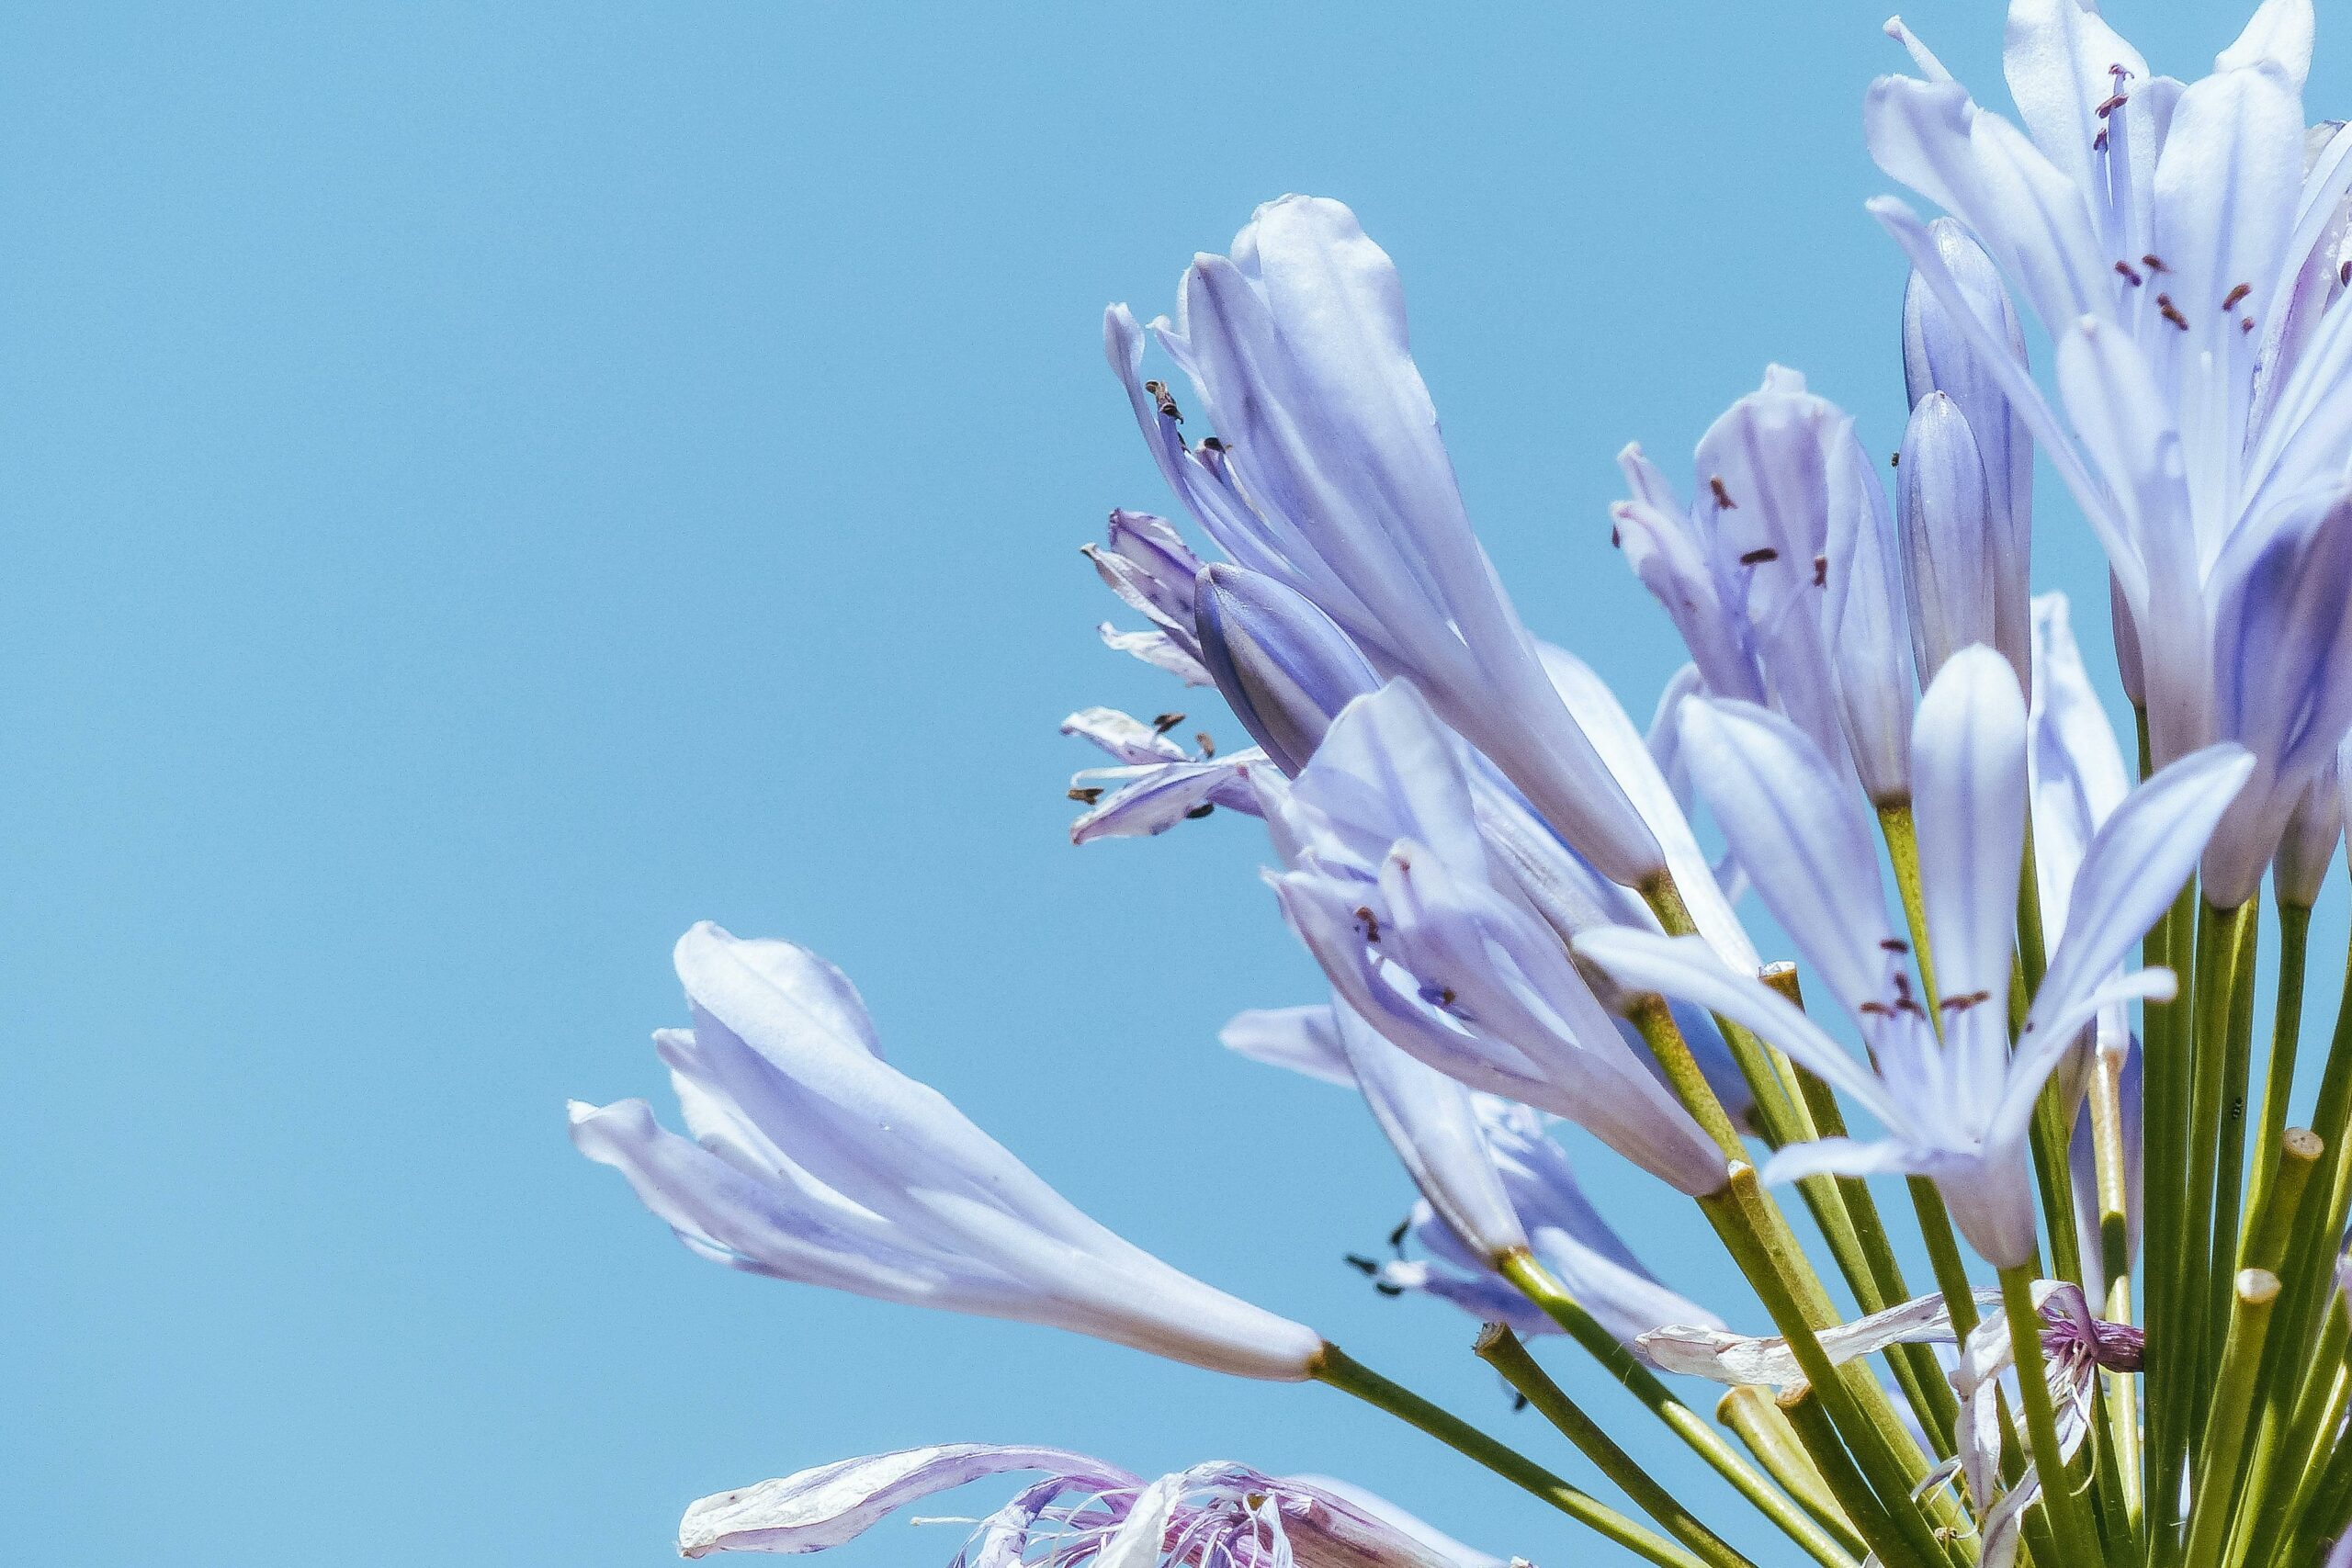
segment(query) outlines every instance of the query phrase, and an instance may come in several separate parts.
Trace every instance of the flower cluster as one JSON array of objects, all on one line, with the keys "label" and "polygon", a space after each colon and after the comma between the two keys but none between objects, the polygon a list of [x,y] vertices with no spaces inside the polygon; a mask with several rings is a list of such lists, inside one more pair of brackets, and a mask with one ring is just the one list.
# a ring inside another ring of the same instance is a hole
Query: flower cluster
[{"label": "flower cluster", "polygon": [[[1115,512],[1089,560],[1140,626],[1100,635],[1177,683],[1154,718],[1089,707],[1064,724],[1114,760],[1077,774],[1075,841],[1152,836],[1224,807],[1265,834],[1265,883],[1329,995],[1235,1017],[1226,1044],[1359,1097],[1415,1192],[1388,1258],[1349,1255],[1383,1294],[1444,1300],[1485,1324],[1475,1348],[1633,1507],[1627,1513],[1368,1369],[1316,1332],[1184,1275],[1087,1219],[934,1092],[888,1066],[849,981],[802,948],[695,927],[676,950],[692,1027],[656,1034],[690,1137],[662,1131],[643,1101],[572,1109],[573,1134],[696,1253],[737,1269],[904,1302],[1054,1325],[1234,1376],[1322,1382],[1400,1417],[1654,1564],[1738,1568],[1758,1550],[1698,1520],[1523,1343],[1571,1344],[1602,1398],[1631,1400],[1729,1482],[1767,1530],[1825,1568],[2316,1564],[2352,1527],[2352,1331],[2335,1276],[2352,1199],[2352,1013],[2339,1020],[2308,1127],[2290,1126],[2310,923],[2346,820],[2352,665],[2352,127],[2304,121],[2310,0],[2270,0],[2197,82],[2158,75],[2084,0],[2013,0],[2003,63],[2021,126],[1984,107],[1897,21],[1916,71],[1870,86],[1864,129],[1878,166],[1946,216],[1870,203],[1909,262],[1898,335],[1908,407],[1891,487],[1842,410],[1778,365],[1698,438],[1686,481],[1627,446],[1611,537],[1689,654],[1643,727],[1578,658],[1530,631],[1474,534],[1409,338],[1396,267],[1338,201],[1285,196],[1182,274],[1172,317],[1109,310],[1104,345],[1173,510]],[[1344,1483],[1216,1461],[1152,1481],[1055,1449],[954,1445],[846,1461],[694,1504],[683,1551],[817,1551],[930,1494],[1008,1472],[1044,1472],[971,1533],[956,1568],[1492,1568],[1489,1560]],[[1696,1203],[1734,1268],[1670,1286],[1644,1264],[1579,1186],[1564,1138],[1584,1139]],[[2038,455],[2107,552],[2114,674],[2135,729],[2120,741],[2064,597],[2030,581]],[[1178,706],[1212,691],[1253,744],[1222,751]],[[1739,909],[1753,901],[1793,958],[1769,964]],[[2254,1038],[2266,979],[2273,1041],[2256,1106]],[[1710,1422],[1667,1379],[1729,1384]],[[2048,378],[2029,364],[2029,326],[2053,344]]]}]

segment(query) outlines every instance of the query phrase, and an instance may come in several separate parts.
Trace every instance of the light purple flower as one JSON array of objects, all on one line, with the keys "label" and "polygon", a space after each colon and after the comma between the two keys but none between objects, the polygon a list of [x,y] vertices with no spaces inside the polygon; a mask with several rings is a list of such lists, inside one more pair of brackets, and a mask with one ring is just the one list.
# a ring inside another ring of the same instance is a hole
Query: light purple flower
[{"label": "light purple flower", "polygon": [[1914,685],[1897,544],[1883,489],[1846,414],[1807,389],[1802,375],[1774,365],[1758,390],[1735,402],[1699,442],[1693,501],[1685,508],[1664,476],[1634,446],[1619,457],[1631,494],[1612,509],[1616,539],[1635,572],[1674,621],[1710,694],[1770,705],[1800,727],[1830,759],[1851,763],[1873,801],[1894,805],[1908,797],[1907,746]]},{"label": "light purple flower", "polygon": [[1235,563],[1295,589],[1332,618],[1384,674],[1409,676],[1453,727],[1491,759],[1586,858],[1628,887],[1654,879],[1665,864],[1653,838],[1545,680],[1534,647],[1470,529],[1428,391],[1411,357],[1396,269],[1340,203],[1293,196],[1261,207],[1227,256],[1200,255],[1183,276],[1176,321],[1155,321],[1150,331],[1190,381],[1217,434],[1188,447],[1177,402],[1165,387],[1142,379],[1144,333],[1125,305],[1106,315],[1106,350],[1165,478],[1211,537]]},{"label": "light purple flower", "polygon": [[2279,902],[2308,909],[2316,903],[2344,830],[2344,750],[2352,744],[2348,736],[2337,753],[2312,781],[2288,819],[2273,866],[2274,885]]},{"label": "light purple flower", "polygon": [[1105,543],[1080,547],[1104,582],[1124,602],[1153,623],[1150,631],[1122,632],[1106,621],[1098,629],[1107,646],[1130,654],[1197,687],[1211,684],[1195,634],[1194,582],[1204,564],[1169,521],[1149,513],[1115,509],[1110,514]]},{"label": "light purple flower", "polygon": [[662,1131],[644,1100],[571,1107],[571,1138],[585,1156],[623,1171],[640,1199],[693,1252],[732,1268],[892,1301],[1054,1325],[1235,1375],[1291,1381],[1306,1378],[1322,1342],[1313,1331],[1213,1289],[1145,1253],[1084,1215],[932,1089],[886,1065],[862,1003],[845,976],[805,950],[783,942],[741,940],[707,922],[683,936],[674,954],[694,1026],[656,1032],[692,1140]]},{"label": "light purple flower", "polygon": [[841,1545],[908,1504],[991,1476],[1034,1470],[1046,1473],[977,1525],[950,1568],[1502,1568],[1498,1560],[1463,1546],[1393,1505],[1326,1477],[1271,1477],[1233,1461],[1211,1461],[1151,1482],[1080,1454],[1050,1449],[958,1443],[842,1461],[702,1499],[690,1506],[680,1527],[679,1551],[690,1559],[719,1551],[812,1552]]},{"label": "light purple flower", "polygon": [[1157,835],[1184,819],[1205,817],[1218,805],[1254,816],[1260,812],[1250,770],[1272,766],[1263,751],[1254,748],[1217,756],[1205,731],[1195,736],[1201,751],[1189,751],[1170,734],[1186,716],[1182,713],[1163,714],[1148,724],[1114,709],[1093,706],[1066,717],[1060,731],[1083,737],[1117,760],[1116,766],[1081,770],[1072,776],[1069,795],[1089,807],[1070,827],[1072,843],[1082,844],[1097,839]]},{"label": "light purple flower", "polygon": [[2189,85],[2159,75],[2097,15],[2071,0],[2016,0],[2010,14],[2006,69],[2029,135],[1981,107],[1900,25],[1925,78],[1886,77],[1872,86],[1865,121],[1880,167],[1964,220],[2018,287],[2055,342],[2057,386],[2071,434],[2009,352],[2006,324],[1939,254],[1934,235],[1899,201],[1872,206],[2057,468],[2108,550],[2130,683],[2147,709],[2154,760],[2164,764],[2219,738],[2245,744],[2257,768],[2208,852],[2204,891],[2224,908],[2251,897],[2295,804],[2352,721],[2352,650],[2344,620],[2352,588],[2352,530],[2342,455],[2352,435],[2352,311],[2342,308],[2352,140],[2340,127],[2305,128],[2300,99],[2312,43],[2310,0],[2268,0],[2210,75]]},{"label": "light purple flower", "polygon": [[1552,1119],[1528,1106],[1468,1089],[1396,1048],[1336,999],[1328,1007],[1257,1010],[1237,1016],[1222,1033],[1226,1045],[1242,1055],[1328,1082],[1358,1087],[1422,1194],[1404,1229],[1430,1255],[1425,1259],[1358,1260],[1385,1290],[1427,1293],[1453,1303],[1481,1321],[1506,1321],[1524,1334],[1556,1333],[1558,1328],[1494,1270],[1498,1257],[1525,1247],[1622,1342],[1666,1323],[1716,1324],[1715,1315],[1657,1282],[1585,1197],[1566,1151],[1547,1130]]},{"label": "light purple flower", "polygon": [[2220,746],[2183,760],[2135,790],[2092,839],[2071,891],[2069,917],[2013,1055],[2005,1020],[2027,794],[2025,703],[2007,661],[1982,646],[1955,655],[1928,687],[1914,729],[1914,777],[1928,925],[1942,994],[1940,1039],[1890,919],[1868,816],[1817,749],[1785,719],[1751,705],[1709,700],[1686,704],[1683,744],[1715,817],[1773,914],[1871,1050],[1876,1069],[1854,1059],[1815,1022],[1753,976],[1729,971],[1697,944],[1633,931],[1589,931],[1577,947],[1624,984],[1683,998],[1749,1027],[1860,1103],[1887,1131],[1880,1142],[1832,1139],[1787,1145],[1771,1158],[1765,1174],[1779,1181],[1825,1170],[1855,1175],[1903,1172],[1936,1179],[1961,1228],[1985,1258],[2007,1268],[2034,1256],[2036,1210],[2024,1142],[2039,1090],[2104,1006],[2173,992],[2173,976],[2159,969],[2116,980],[2117,966],[2175,895],[2251,764],[2240,749]]},{"label": "light purple flower", "polygon": [[1259,776],[1270,829],[1288,870],[1272,879],[1285,915],[1343,999],[1388,1040],[1452,1078],[1569,1117],[1661,1179],[1693,1195],[1717,1190],[1727,1178],[1723,1154],[1646,1069],[1581,976],[1556,931],[1529,906],[1511,873],[1490,857],[1473,803],[1462,741],[1442,725],[1410,682],[1399,680],[1342,711],[1306,768],[1287,788]]},{"label": "light purple flower", "polygon": [[1340,628],[1302,594],[1270,577],[1222,563],[1203,570],[1195,598],[1203,660],[1237,718],[1285,774],[1295,776],[1303,769],[1334,716],[1353,698],[1377,689],[1381,682],[1367,660]]}]

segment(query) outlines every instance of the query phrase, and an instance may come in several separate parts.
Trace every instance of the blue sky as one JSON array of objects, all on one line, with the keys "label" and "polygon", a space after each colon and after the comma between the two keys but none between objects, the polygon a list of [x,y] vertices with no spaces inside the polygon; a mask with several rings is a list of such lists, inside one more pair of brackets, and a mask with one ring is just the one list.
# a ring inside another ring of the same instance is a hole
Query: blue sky
[{"label": "blue sky", "polygon": [[[1313,999],[1310,974],[1255,880],[1257,830],[1224,815],[1153,842],[1069,847],[1065,775],[1091,758],[1055,725],[1079,705],[1182,706],[1163,680],[1094,643],[1111,604],[1077,553],[1111,505],[1166,505],[1098,347],[1104,302],[1166,309],[1180,267],[1286,189],[1342,197],[1396,256],[1469,506],[1531,622],[1596,663],[1643,716],[1678,658],[1668,627],[1606,546],[1615,448],[1636,437],[1674,468],[1711,417],[1777,360],[1802,367],[1885,449],[1899,438],[1898,262],[1860,208],[1883,185],[1860,151],[1860,90],[1900,61],[1873,5],[1499,7],[1468,22],[1410,6],[627,6],[15,7],[0,22],[0,475],[8,548],[0,573],[0,997],[9,1135],[0,1142],[0,1558],[53,1563],[653,1565],[690,1497],[854,1452],[968,1438],[1074,1446],[1148,1472],[1212,1457],[1341,1474],[1390,1494],[1474,1544],[1561,1567],[1617,1560],[1534,1506],[1317,1388],[1245,1386],[1029,1327],[942,1318],[738,1276],[695,1262],[562,1138],[561,1101],[659,1091],[648,1032],[683,1020],[667,948],[694,919],[806,942],[858,978],[891,1050],[1105,1221],[1192,1270],[1294,1316],[1582,1474],[1467,1355],[1471,1324],[1430,1303],[1381,1302],[1338,1258],[1377,1244],[1409,1196],[1365,1115],[1342,1095],[1226,1057],[1214,1032],[1238,1008]],[[1685,1206],[1581,1145],[1598,1200],[1676,1286],[1719,1300],[1725,1269]],[[1954,67],[1996,94],[1995,8],[1946,1],[1908,14]],[[2235,23],[2119,2],[2109,14],[2178,72],[2225,42]],[[1579,1367],[1565,1374],[1719,1526],[1747,1521]],[[2042,581],[2103,601],[2095,556],[2045,482]],[[848,1568],[946,1562],[959,1533],[890,1524],[841,1555]],[[2345,103],[2345,57],[2324,42],[2314,107]]]}]

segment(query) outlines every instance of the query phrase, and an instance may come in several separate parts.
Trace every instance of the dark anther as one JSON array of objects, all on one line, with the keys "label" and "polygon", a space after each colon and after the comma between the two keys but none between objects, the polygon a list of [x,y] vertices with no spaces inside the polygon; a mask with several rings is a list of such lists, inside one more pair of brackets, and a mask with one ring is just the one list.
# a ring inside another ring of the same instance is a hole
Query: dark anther
[{"label": "dark anther", "polygon": [[2141,258],[2142,263],[2152,272],[2160,273],[2171,270],[2156,254],[2147,254]]},{"label": "dark anther", "polygon": [[1404,1293],[1403,1287],[1385,1281],[1377,1281],[1374,1285],[1375,1292],[1384,1296],[1392,1298],[1399,1296]]},{"label": "dark anther", "polygon": [[2133,74],[2128,68],[2120,62],[2115,62],[2108,68],[2111,76],[2120,83],[2132,78]]},{"label": "dark anther", "polygon": [[1710,476],[1708,482],[1715,504],[1722,510],[1736,510],[1736,504],[1732,499],[1719,476]]},{"label": "dark anther", "polygon": [[1779,552],[1774,548],[1768,547],[1747,551],[1739,558],[1739,565],[1755,565],[1769,562],[1778,558]]},{"label": "dark anther", "polygon": [[2339,265],[2338,275],[2339,286],[2352,286],[2352,260],[2347,260]]},{"label": "dark anther", "polygon": [[1440,992],[1438,999],[1441,1006],[1451,1007],[1457,1000],[1457,993],[1451,987],[1442,987]]},{"label": "dark anther", "polygon": [[1208,451],[1221,453],[1227,450],[1226,445],[1217,436],[1212,435],[1204,438],[1200,445],[1204,449]]},{"label": "dark anther", "polygon": [[1858,1010],[1865,1015],[1875,1016],[1893,1016],[1894,1010],[1884,1004],[1872,1000],[1866,1000],[1859,1004]]},{"label": "dark anther", "polygon": [[1917,1002],[1905,997],[1898,998],[1895,1007],[1896,1010],[1922,1018],[1926,1017],[1925,1010],[1921,1008]]},{"label": "dark anther", "polygon": [[1880,941],[1879,945],[1883,950],[1898,954],[1907,954],[1910,951],[1909,943],[1901,938],[1888,937]]},{"label": "dark anther", "polygon": [[1963,995],[1944,998],[1939,1005],[1946,1011],[1960,1012],[1979,1005],[1990,999],[1990,991],[1980,990]]},{"label": "dark anther", "polygon": [[1411,1221],[1409,1216],[1397,1224],[1388,1235],[1387,1241],[1392,1249],[1401,1250],[1403,1243],[1410,1229]]},{"label": "dark anther", "polygon": [[2134,287],[2140,287],[2143,281],[2142,275],[2127,262],[2119,259],[2114,265],[2114,270]]},{"label": "dark anther", "polygon": [[1350,1266],[1368,1276],[1376,1276],[1381,1267],[1375,1260],[1351,1253],[1344,1256],[1344,1261]]},{"label": "dark anther", "polygon": [[1812,580],[1814,585],[1817,587],[1826,586],[1827,558],[1824,556],[1817,556],[1814,558]]},{"label": "dark anther", "polygon": [[2115,109],[2123,106],[2126,101],[2126,96],[2120,92],[2096,106],[2094,112],[2101,119],[2107,118]]},{"label": "dark anther", "polygon": [[1378,919],[1368,906],[1361,906],[1353,913],[1363,925],[1367,942],[1376,944],[1380,942],[1380,930]]},{"label": "dark anther", "polygon": [[2240,326],[2242,333],[2249,333],[2254,330],[2255,324],[2254,319],[2249,316],[2241,318]]},{"label": "dark anther", "polygon": [[1612,547],[1622,547],[1622,536],[1620,529],[1616,525],[1612,524],[1610,535],[1610,541]]},{"label": "dark anther", "polygon": [[1524,1393],[1514,1393],[1511,1407],[1514,1414],[1523,1412],[1528,1406],[1530,1403],[1529,1397]]},{"label": "dark anther", "polygon": [[1213,814],[1216,807],[1211,803],[1204,803],[1184,812],[1185,817],[1189,819],[1199,819],[1206,818]]},{"label": "dark anther", "polygon": [[2095,134],[2092,145],[2093,151],[2102,152],[2107,151],[2109,144],[2109,134],[2107,129],[2103,127]]},{"label": "dark anther", "polygon": [[1898,450],[1890,455],[1890,467],[1899,468],[1901,457],[1900,451]]},{"label": "dark anther", "polygon": [[1144,384],[1145,390],[1154,399],[1160,415],[1181,423],[1183,418],[1165,383],[1151,379]]},{"label": "dark anther", "polygon": [[1181,712],[1164,712],[1155,716],[1153,723],[1155,732],[1163,735],[1183,721],[1186,716]]},{"label": "dark anther", "polygon": [[2251,293],[2251,284],[2242,281],[2233,287],[2224,299],[2220,308],[2224,312],[2230,311]]},{"label": "dark anther", "polygon": [[2190,330],[2188,320],[2165,294],[2160,293],[2155,297],[2159,313],[2167,321],[2183,331]]},{"label": "dark anther", "polygon": [[1911,987],[1908,975],[1901,971],[1896,971],[1892,977],[1893,985],[1899,998],[1908,1000],[1910,995]]},{"label": "dark anther", "polygon": [[1099,800],[1103,792],[1101,787],[1075,787],[1067,791],[1067,798],[1087,805],[1093,805]]},{"label": "dark anther", "polygon": [[1216,746],[1212,736],[1205,731],[1195,732],[1195,739],[1204,759],[1213,759],[1216,755]]}]

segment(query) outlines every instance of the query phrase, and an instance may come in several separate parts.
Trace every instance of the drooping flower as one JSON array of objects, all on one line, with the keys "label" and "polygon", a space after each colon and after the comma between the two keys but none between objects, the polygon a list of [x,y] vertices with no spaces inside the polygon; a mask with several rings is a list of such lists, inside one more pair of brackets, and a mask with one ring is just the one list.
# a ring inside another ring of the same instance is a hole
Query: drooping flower
[{"label": "drooping flower", "polygon": [[[1399,1255],[1389,1260],[1356,1259],[1385,1291],[1426,1293],[1451,1302],[1481,1321],[1504,1321],[1523,1334],[1557,1333],[1558,1327],[1494,1270],[1498,1256],[1523,1246],[1613,1335],[1623,1342],[1666,1323],[1718,1324],[1716,1315],[1660,1284],[1586,1198],[1565,1150],[1547,1130],[1552,1119],[1531,1107],[1464,1088],[1399,1051],[1336,999],[1329,1006],[1249,1011],[1236,1017],[1221,1034],[1226,1045],[1242,1055],[1329,1082],[1359,1088],[1423,1194],[1396,1235]],[[1429,1256],[1408,1259],[1400,1249],[1408,1234]]]},{"label": "drooping flower", "polygon": [[2035,1200],[2024,1145],[2036,1097],[2102,1007],[2174,991],[2173,976],[2160,969],[2116,979],[2124,956],[2168,905],[2252,763],[2240,749],[2222,745],[2181,760],[2135,790],[2091,839],[2071,891],[2069,915],[2013,1055],[2005,1021],[2027,796],[2025,702],[2007,661],[1982,646],[1955,654],[1928,687],[1914,729],[1914,778],[1928,926],[1941,997],[1927,997],[1891,922],[1868,818],[1815,747],[1782,717],[1750,705],[1702,699],[1686,705],[1684,743],[1713,814],[1772,913],[1861,1034],[1876,1067],[1859,1062],[1810,1019],[1753,976],[1729,971],[1697,944],[1628,930],[1586,932],[1577,950],[1626,984],[1684,998],[1747,1025],[1863,1105],[1887,1130],[1883,1141],[1832,1139],[1790,1145],[1773,1156],[1765,1174],[1784,1180],[1824,1170],[1853,1175],[1903,1172],[1936,1179],[1956,1220],[1978,1252],[2002,1268],[2028,1262],[2035,1253]]},{"label": "drooping flower", "polygon": [[1088,808],[1070,827],[1072,843],[1082,844],[1097,839],[1157,835],[1184,819],[1204,817],[1219,806],[1254,816],[1260,814],[1255,789],[1250,779],[1251,768],[1270,766],[1266,754],[1255,747],[1218,756],[1206,732],[1195,736],[1201,751],[1190,752],[1170,733],[1186,718],[1182,713],[1161,714],[1149,725],[1114,709],[1094,706],[1071,715],[1062,724],[1061,732],[1083,737],[1117,760],[1117,766],[1081,770],[1072,776],[1069,794]]},{"label": "drooping flower", "polygon": [[1342,998],[1385,1038],[1452,1078],[1575,1120],[1643,1168],[1692,1195],[1718,1190],[1727,1178],[1723,1153],[1647,1071],[1569,957],[1559,934],[1534,911],[1482,838],[1460,740],[1439,721],[1410,682],[1399,680],[1342,711],[1301,775],[1286,788],[1260,778],[1270,829],[1288,870],[1272,879],[1284,913]]},{"label": "drooping flower", "polygon": [[1219,1292],[1134,1247],[1080,1212],[936,1093],[885,1064],[863,1004],[844,975],[805,950],[783,942],[741,940],[706,922],[681,938],[674,955],[693,1028],[656,1032],[692,1139],[663,1131],[643,1100],[571,1107],[572,1140],[585,1156],[621,1170],[644,1203],[695,1253],[731,1268],[902,1303],[1046,1324],[1238,1376],[1293,1381],[1306,1378],[1322,1342],[1314,1331]]},{"label": "drooping flower", "polygon": [[1150,1482],[1080,1454],[1052,1449],[957,1443],[845,1460],[699,1500],[690,1506],[680,1526],[679,1552],[689,1559],[721,1551],[812,1552],[841,1545],[907,1505],[989,1476],[1033,1471],[1046,1473],[978,1524],[949,1568],[1502,1568],[1498,1560],[1466,1548],[1385,1500],[1323,1477],[1271,1477],[1233,1461],[1211,1461]]},{"label": "drooping flower", "polygon": [[1893,806],[1907,798],[1908,733],[1914,687],[1897,545],[1884,491],[1846,415],[1807,389],[1802,375],[1774,365],[1758,391],[1737,400],[1702,437],[1697,448],[1695,497],[1687,508],[1637,446],[1619,456],[1631,495],[1612,507],[1615,541],[1679,631],[1710,694],[1770,705],[1803,729],[1827,758],[1852,765],[1873,801]]},{"label": "drooping flower", "polygon": [[1260,208],[1226,256],[1200,255],[1183,276],[1176,321],[1155,321],[1150,332],[1190,380],[1217,434],[1188,447],[1177,402],[1166,385],[1143,379],[1144,331],[1125,305],[1106,314],[1105,348],[1167,482],[1231,561],[1296,590],[1337,623],[1384,675],[1408,675],[1452,726],[1487,755],[1566,840],[1611,878],[1629,887],[1654,881],[1666,867],[1657,842],[1545,679],[1536,650],[1469,526],[1429,393],[1410,354],[1399,282],[1392,262],[1339,202],[1291,196]]},{"label": "drooping flower", "polygon": [[2337,125],[2305,130],[2300,99],[2312,36],[2310,0],[2267,0],[2210,75],[2189,85],[2151,74],[2137,51],[2077,0],[2015,0],[2005,63],[2029,135],[1982,107],[1897,24],[1925,78],[1884,77],[1871,88],[1865,123],[1880,167],[1964,220],[2017,285],[2056,344],[2057,386],[2071,435],[2029,378],[1981,288],[1963,284],[1928,229],[1898,200],[1871,206],[2068,484],[2110,558],[2130,683],[2147,709],[2152,752],[2160,766],[2217,739],[2242,742],[2256,757],[2256,772],[2213,840],[2204,870],[2206,894],[2225,908],[2250,897],[2297,801],[2352,722],[2352,510],[2341,456],[2352,434],[2352,311],[2343,308],[2352,137]]}]

